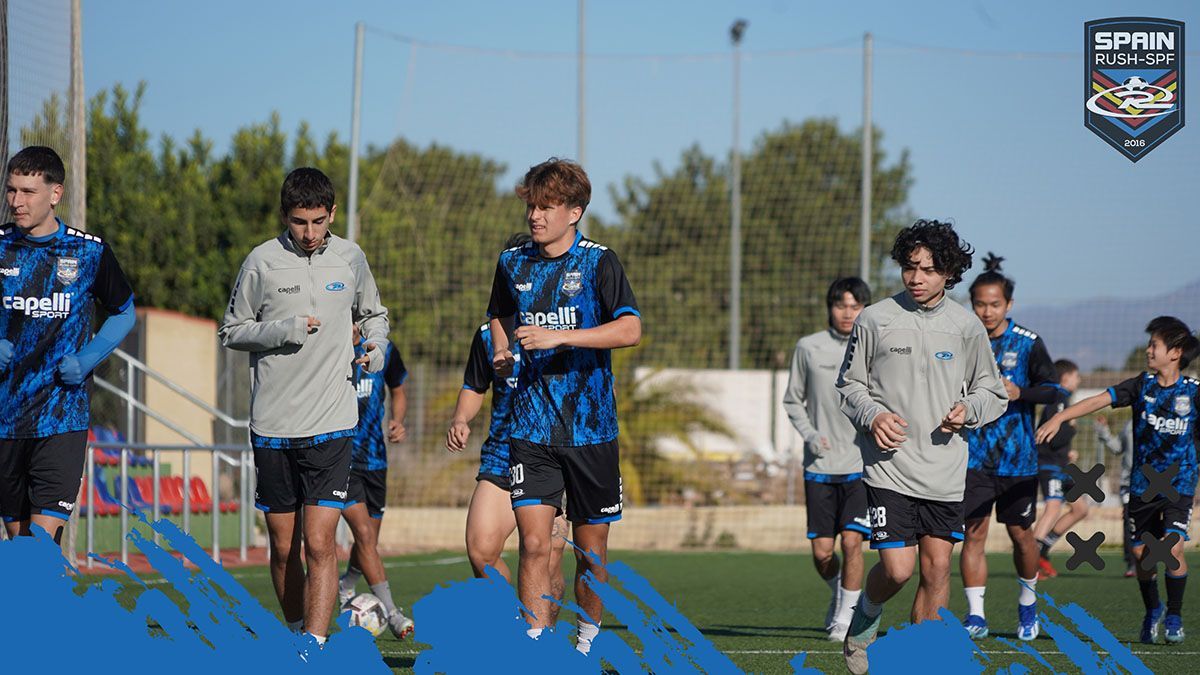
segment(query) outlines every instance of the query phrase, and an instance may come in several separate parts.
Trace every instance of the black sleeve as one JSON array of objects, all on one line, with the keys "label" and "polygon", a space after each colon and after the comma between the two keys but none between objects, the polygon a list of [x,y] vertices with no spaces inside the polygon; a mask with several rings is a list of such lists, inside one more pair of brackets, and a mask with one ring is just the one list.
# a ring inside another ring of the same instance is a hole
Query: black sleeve
[{"label": "black sleeve", "polygon": [[384,371],[384,382],[388,387],[393,389],[403,385],[407,377],[408,372],[398,350],[390,343],[388,345],[388,353]]},{"label": "black sleeve", "polygon": [[1059,391],[1052,385],[1057,382],[1057,373],[1043,340],[1039,337],[1035,341],[1031,351],[1027,368],[1029,386],[1021,390],[1020,399],[1029,403],[1042,404],[1050,404],[1057,400]]},{"label": "black sleeve", "polygon": [[1133,404],[1140,395],[1141,383],[1145,373],[1126,380],[1108,389],[1112,402],[1112,408],[1128,407]]},{"label": "black sleeve", "polygon": [[482,394],[487,392],[492,382],[494,373],[488,348],[483,339],[483,331],[480,329],[475,332],[464,374],[464,383],[463,387]]},{"label": "black sleeve", "polygon": [[92,293],[96,300],[111,314],[116,314],[124,311],[133,298],[133,291],[113,252],[107,242],[103,242],[101,255],[96,277],[93,284]]},{"label": "black sleeve", "polygon": [[598,291],[601,308],[602,322],[607,323],[623,315],[630,314],[641,318],[636,299],[617,255],[611,250],[606,250],[598,263],[597,277]]},{"label": "black sleeve", "polygon": [[1059,450],[1070,445],[1076,433],[1076,427],[1069,423],[1065,423],[1060,426],[1058,433],[1050,440],[1048,444],[1052,449]]},{"label": "black sleeve", "polygon": [[516,315],[517,307],[509,286],[507,274],[503,266],[503,261],[499,260],[497,265],[492,288],[488,311],[488,317],[493,318],[502,318]]}]

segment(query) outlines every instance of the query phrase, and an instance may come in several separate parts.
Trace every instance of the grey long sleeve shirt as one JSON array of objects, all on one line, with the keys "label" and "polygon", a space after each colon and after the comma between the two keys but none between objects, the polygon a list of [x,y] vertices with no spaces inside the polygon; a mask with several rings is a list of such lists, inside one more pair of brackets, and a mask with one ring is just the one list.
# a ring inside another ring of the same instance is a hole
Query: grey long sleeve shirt
[{"label": "grey long sleeve shirt", "polygon": [[[251,377],[251,430],[257,435],[276,438],[302,438],[355,428],[358,421],[356,393],[353,377],[352,323],[359,322],[365,343],[376,343],[368,369],[374,373],[383,367],[389,329],[387,315],[363,251],[354,243],[330,234],[319,249],[307,256],[286,232],[254,249],[242,264],[219,333],[223,346],[250,353]],[[315,316],[321,324],[311,334],[307,327],[307,316]]]},{"label": "grey long sleeve shirt", "polygon": [[[974,314],[946,298],[930,309],[918,305],[904,292],[866,308],[855,323],[837,385],[843,411],[859,431],[857,440],[864,462],[864,479],[868,485],[927,500],[953,502],[962,500],[968,456],[966,433],[946,433],[939,430],[941,421],[959,401],[966,406],[966,428],[977,428],[1002,416],[1008,401],[984,327]],[[907,422],[906,441],[895,451],[879,449],[871,432],[871,422],[882,412],[894,412]]]},{"label": "grey long sleeve shirt", "polygon": [[[862,472],[862,457],[856,442],[856,430],[840,409],[840,399],[836,386],[838,371],[843,361],[849,338],[830,328],[802,338],[797,342],[791,363],[789,382],[783,400],[783,405],[794,427],[804,441],[804,468],[806,472],[821,474],[840,475]],[[822,436],[828,441],[828,450],[821,444]]]}]

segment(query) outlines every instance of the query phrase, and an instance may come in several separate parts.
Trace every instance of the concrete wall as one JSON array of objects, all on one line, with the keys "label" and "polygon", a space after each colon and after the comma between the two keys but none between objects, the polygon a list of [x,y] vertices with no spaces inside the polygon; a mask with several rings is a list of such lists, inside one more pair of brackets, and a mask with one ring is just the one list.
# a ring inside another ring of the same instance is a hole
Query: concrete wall
[{"label": "concrete wall", "polygon": [[[151,368],[211,405],[216,405],[217,340],[215,322],[161,309],[147,308],[138,310],[138,320],[141,325],[143,352],[141,359]],[[143,401],[147,406],[207,444],[213,442],[213,418],[188,400],[151,378],[145,377]],[[192,441],[145,415],[142,438],[145,443],[172,444],[188,444]],[[207,453],[193,454],[191,473],[203,477],[206,483],[211,482],[211,463]],[[159,455],[162,462],[171,464],[173,473],[182,473],[182,452],[164,452]]]}]

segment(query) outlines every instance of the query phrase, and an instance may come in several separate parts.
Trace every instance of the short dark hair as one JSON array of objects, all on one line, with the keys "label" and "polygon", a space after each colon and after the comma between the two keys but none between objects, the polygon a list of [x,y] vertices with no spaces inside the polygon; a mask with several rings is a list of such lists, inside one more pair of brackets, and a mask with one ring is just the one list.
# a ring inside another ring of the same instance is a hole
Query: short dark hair
[{"label": "short dark hair", "polygon": [[976,290],[980,287],[990,285],[1000,285],[1006,301],[1012,301],[1015,283],[1001,272],[1001,264],[1005,259],[989,251],[983,260],[985,271],[978,276],[972,283],[970,287],[970,294],[973,300]]},{"label": "short dark hair", "polygon": [[846,293],[850,293],[857,302],[865,306],[870,303],[871,292],[868,284],[860,278],[851,276],[836,279],[830,286],[827,292],[826,301],[827,311],[831,311],[834,305],[842,299]]},{"label": "short dark hair", "polygon": [[898,233],[890,256],[903,268],[908,265],[913,252],[918,248],[924,247],[930,250],[934,269],[948,276],[945,287],[948,291],[962,280],[963,273],[971,267],[974,249],[967,243],[961,240],[950,224],[937,221],[921,219]]},{"label": "short dark hair", "polygon": [[1169,350],[1174,349],[1181,349],[1180,365],[1181,369],[1185,368],[1200,355],[1200,341],[1192,333],[1186,324],[1178,318],[1170,316],[1159,316],[1150,321],[1145,330],[1153,337],[1158,337]]},{"label": "short dark hair", "polygon": [[44,146],[30,146],[21,150],[10,158],[7,164],[7,173],[26,176],[32,176],[41,175],[47,184],[63,184],[65,180],[65,167],[62,160],[54,149]]},{"label": "short dark hair", "polygon": [[532,240],[531,235],[527,232],[518,232],[509,236],[504,245],[503,250],[507,250],[527,244]]},{"label": "short dark hair", "polygon": [[310,167],[302,167],[294,170],[288,174],[283,183],[280,194],[280,204],[281,214],[285,219],[295,208],[325,208],[332,211],[335,201],[335,193],[332,181],[320,170]]},{"label": "short dark hair", "polygon": [[528,204],[542,207],[555,206],[563,204],[570,208],[578,207],[585,210],[590,201],[591,185],[587,174],[579,164],[571,160],[553,157],[530,168],[516,187],[516,194]]},{"label": "short dark hair", "polygon": [[1060,384],[1064,376],[1071,373],[1080,371],[1078,365],[1069,359],[1059,359],[1054,362],[1058,383],[1059,381]]}]

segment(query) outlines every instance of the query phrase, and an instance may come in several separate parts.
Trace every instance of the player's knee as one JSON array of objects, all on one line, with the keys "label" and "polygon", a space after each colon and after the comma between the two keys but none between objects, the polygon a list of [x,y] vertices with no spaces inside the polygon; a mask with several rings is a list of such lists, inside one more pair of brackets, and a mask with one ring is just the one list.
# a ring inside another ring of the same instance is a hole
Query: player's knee
[{"label": "player's knee", "polygon": [[922,579],[928,582],[938,582],[949,579],[951,562],[949,557],[944,558],[936,557],[927,557],[922,559],[920,567]]},{"label": "player's knee", "polygon": [[550,537],[539,534],[527,534],[521,536],[520,543],[520,553],[523,558],[534,558],[549,557],[550,551]]}]

